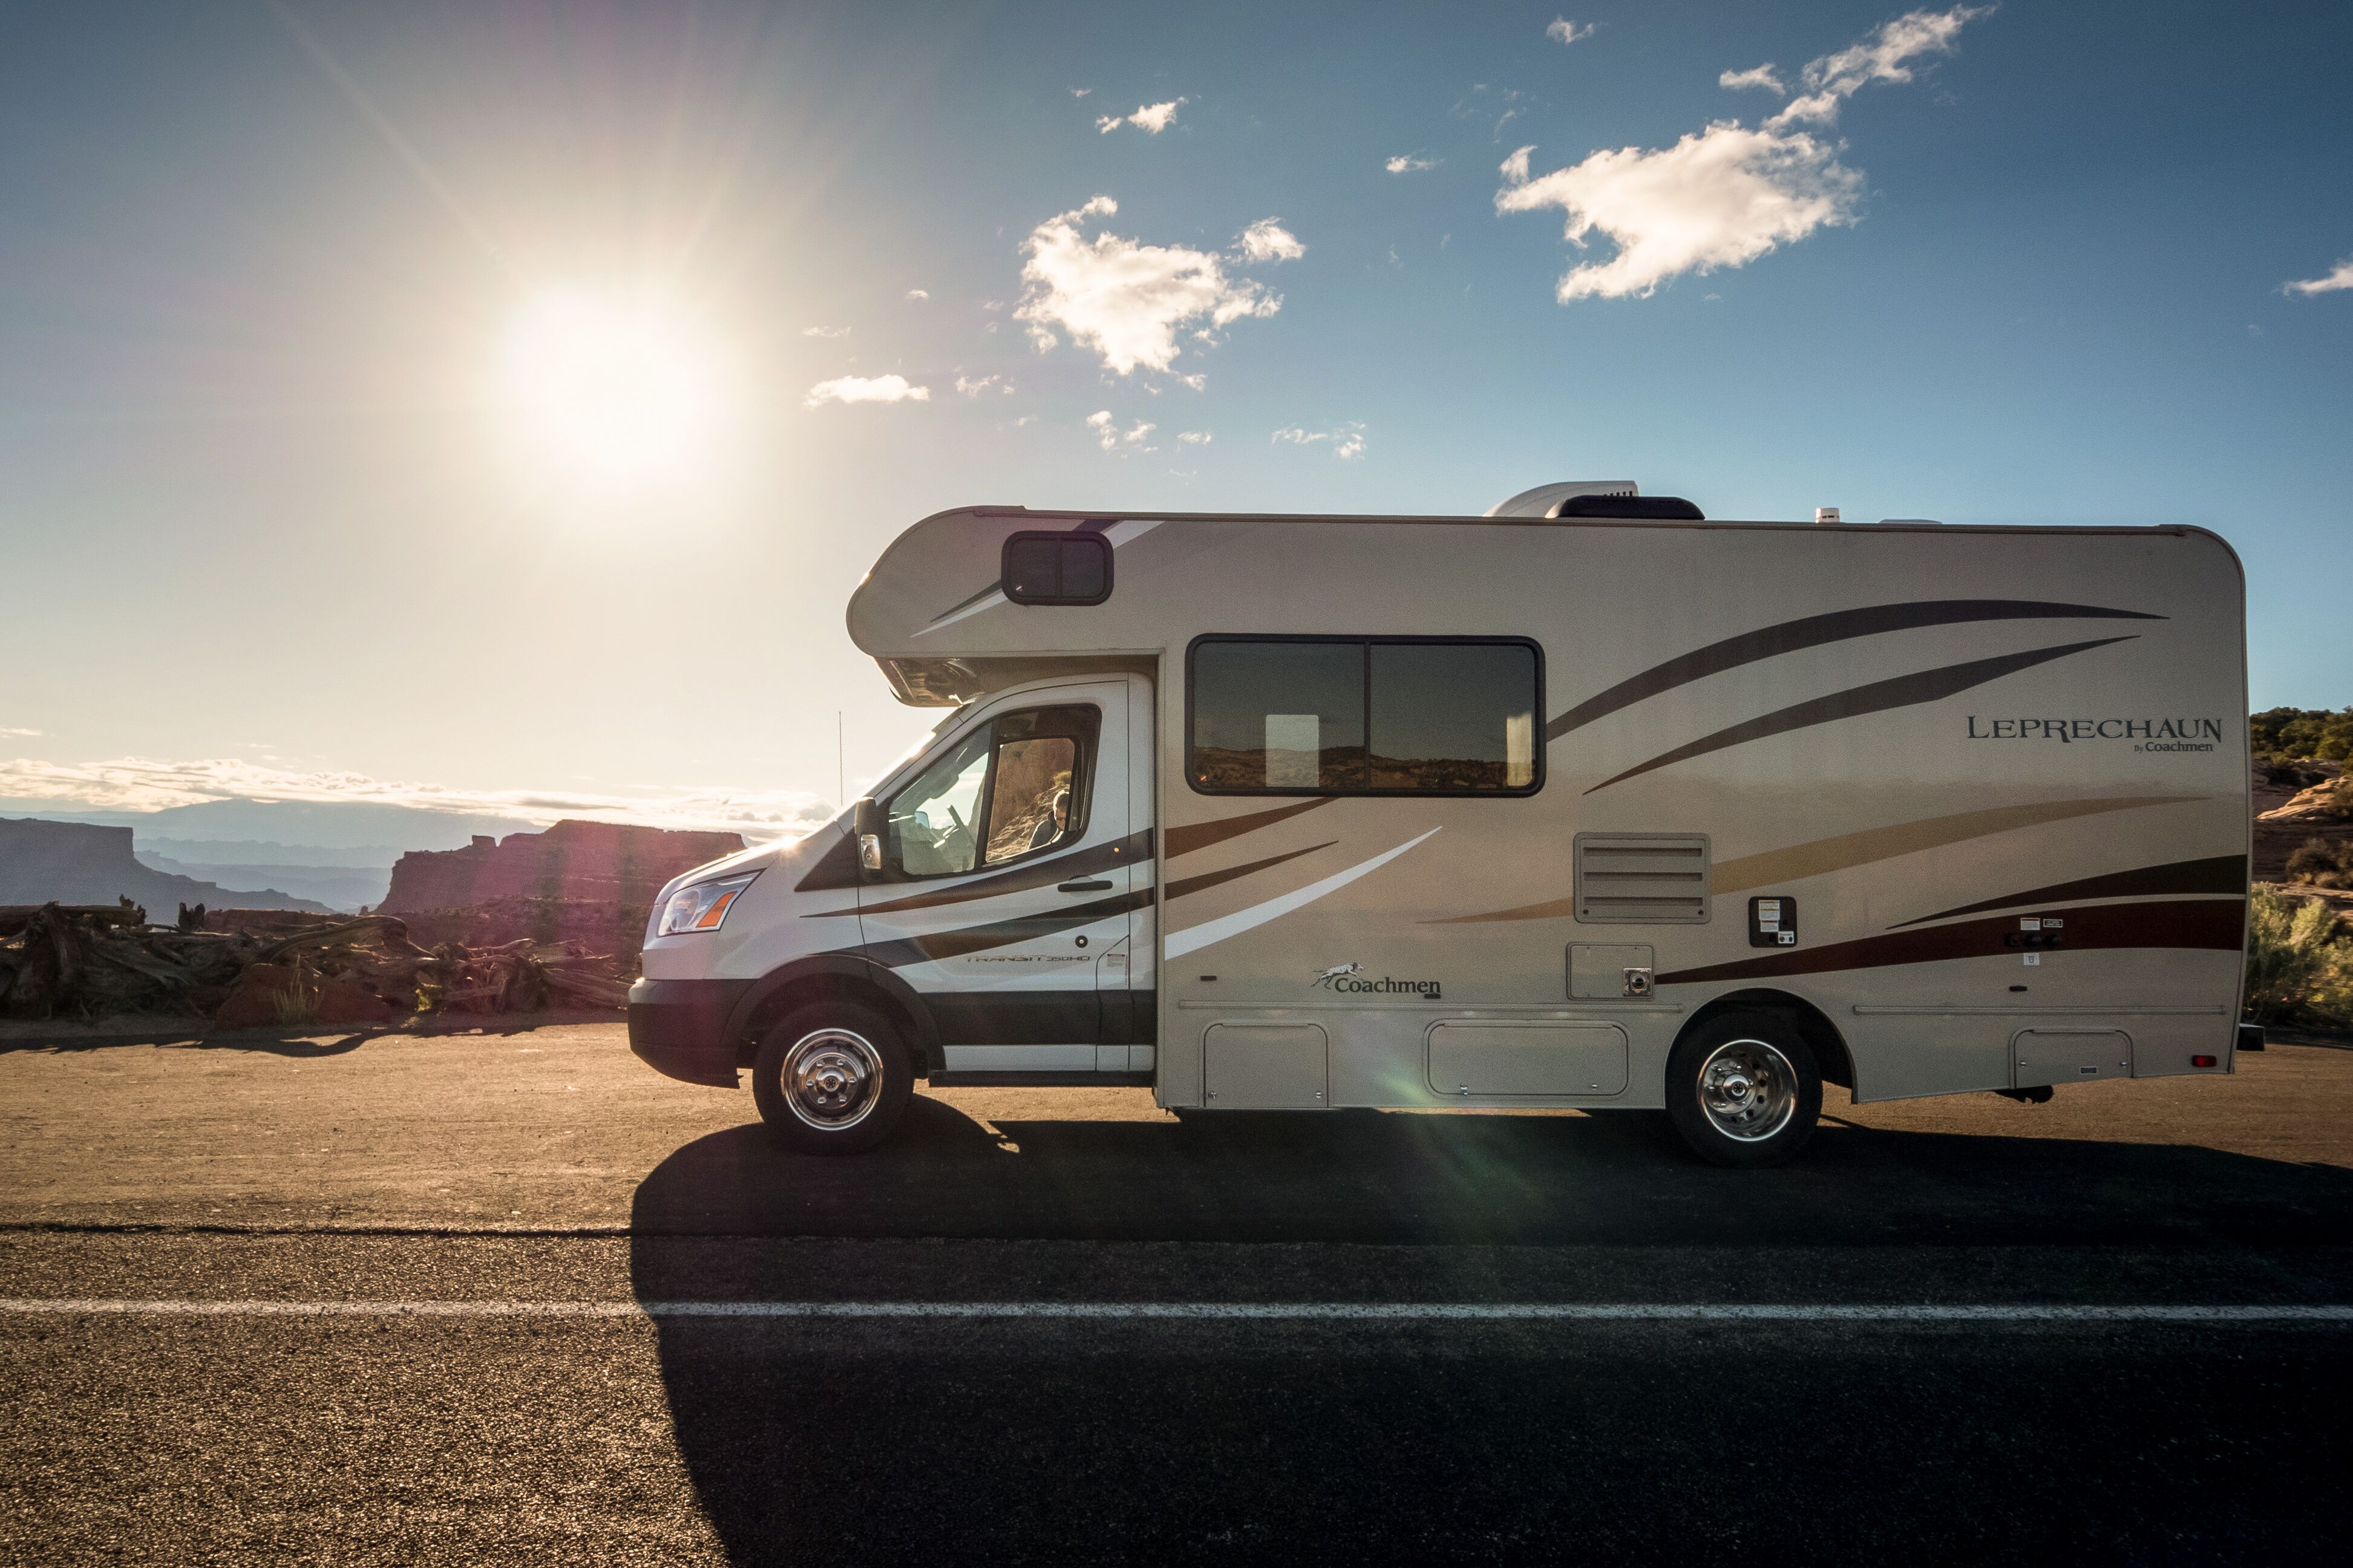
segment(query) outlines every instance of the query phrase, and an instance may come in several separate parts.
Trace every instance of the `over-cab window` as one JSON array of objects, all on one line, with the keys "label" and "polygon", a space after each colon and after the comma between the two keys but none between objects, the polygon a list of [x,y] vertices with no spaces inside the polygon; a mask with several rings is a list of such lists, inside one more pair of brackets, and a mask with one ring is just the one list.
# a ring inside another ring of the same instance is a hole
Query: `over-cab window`
[{"label": "over-cab window", "polygon": [[1008,537],[1002,551],[1000,585],[1008,599],[1020,605],[1095,605],[1108,599],[1112,585],[1112,545],[1102,534],[1086,530],[1061,531],[1024,531]]},{"label": "over-cab window", "polygon": [[890,868],[910,877],[954,875],[1004,863],[1077,839],[1082,832],[1099,713],[1092,705],[1067,705],[1005,713],[965,736],[889,801]]},{"label": "over-cab window", "polygon": [[1194,789],[1204,794],[1526,795],[1542,787],[1541,656],[1526,639],[1271,637],[1207,637],[1196,640],[1188,653],[1187,776]]}]

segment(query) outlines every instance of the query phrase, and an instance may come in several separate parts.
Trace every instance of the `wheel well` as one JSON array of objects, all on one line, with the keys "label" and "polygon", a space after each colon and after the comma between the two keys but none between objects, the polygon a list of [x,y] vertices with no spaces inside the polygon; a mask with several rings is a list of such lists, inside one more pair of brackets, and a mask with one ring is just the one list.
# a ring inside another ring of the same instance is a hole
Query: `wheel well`
[{"label": "wheel well", "polygon": [[1766,988],[1752,988],[1714,997],[1693,1016],[1682,1032],[1686,1034],[1723,1013],[1738,1010],[1763,1010],[1782,1016],[1813,1053],[1824,1081],[1847,1089],[1852,1096],[1855,1080],[1852,1058],[1841,1035],[1820,1010],[1810,1002],[1785,992]]},{"label": "wheel well", "polygon": [[737,1065],[749,1068],[756,1058],[762,1035],[776,1021],[806,1005],[827,1001],[849,1001],[880,1013],[899,1029],[902,1038],[917,1059],[919,1071],[939,1071],[944,1064],[927,1040],[927,1034],[902,1000],[881,986],[846,973],[819,972],[799,974],[760,994],[743,1016],[737,1045]]}]

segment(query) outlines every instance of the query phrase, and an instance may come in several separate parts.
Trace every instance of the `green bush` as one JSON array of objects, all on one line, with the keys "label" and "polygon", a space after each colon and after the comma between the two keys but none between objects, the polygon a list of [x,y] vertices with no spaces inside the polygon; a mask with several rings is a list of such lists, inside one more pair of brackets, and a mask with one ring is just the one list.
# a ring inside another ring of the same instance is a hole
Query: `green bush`
[{"label": "green bush", "polygon": [[2251,749],[2258,757],[2284,759],[2311,758],[2343,762],[2353,756],[2353,706],[2340,710],[2308,710],[2282,707],[2251,716],[2250,724]]},{"label": "green bush", "polygon": [[2292,900],[2259,885],[2253,890],[2250,913],[2243,1017],[2257,1023],[2304,1022],[2330,1026],[2353,1025],[2353,938],[2343,933],[2337,917],[2323,901]]},{"label": "green bush", "polygon": [[2353,841],[2333,845],[2317,837],[2309,840],[2291,855],[2285,866],[2289,879],[2327,889],[2353,888]]}]

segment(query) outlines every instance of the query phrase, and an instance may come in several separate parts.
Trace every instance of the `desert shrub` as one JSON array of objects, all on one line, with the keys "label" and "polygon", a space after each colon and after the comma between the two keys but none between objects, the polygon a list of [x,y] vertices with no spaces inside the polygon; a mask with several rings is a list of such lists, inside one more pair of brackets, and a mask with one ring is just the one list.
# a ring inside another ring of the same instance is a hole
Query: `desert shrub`
[{"label": "desert shrub", "polygon": [[2343,761],[2353,755],[2353,706],[2338,710],[2277,708],[2250,716],[2251,750],[2257,755]]},{"label": "desert shrub", "polygon": [[2353,1023],[2353,938],[2342,932],[2337,916],[2322,901],[2291,900],[2268,888],[2257,886],[2251,902],[2243,1016],[2257,1023],[2298,1021],[2339,1026]]},{"label": "desert shrub", "polygon": [[2353,888],[2353,841],[2333,844],[2316,837],[2290,855],[2285,869],[2290,879],[2328,889]]},{"label": "desert shrub", "polygon": [[2319,782],[2325,775],[2306,765],[2299,760],[2282,753],[2259,753],[2253,760],[2268,784],[2299,791]]}]

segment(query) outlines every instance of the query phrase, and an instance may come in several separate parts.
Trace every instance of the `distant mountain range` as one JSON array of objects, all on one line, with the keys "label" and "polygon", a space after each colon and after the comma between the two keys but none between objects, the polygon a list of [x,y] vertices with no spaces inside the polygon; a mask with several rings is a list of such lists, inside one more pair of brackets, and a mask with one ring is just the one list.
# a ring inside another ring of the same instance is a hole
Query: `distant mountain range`
[{"label": "distant mountain range", "polygon": [[326,911],[324,902],[298,898],[274,889],[228,889],[212,881],[159,871],[134,858],[131,828],[105,825],[0,818],[0,906],[55,902],[70,905],[111,904],[123,897],[146,909],[151,920],[169,923],[180,904]]},{"label": "distant mountain range", "polygon": [[[0,902],[109,902],[126,895],[149,906],[151,916],[168,920],[178,902],[207,902],[214,907],[332,909],[349,912],[381,903],[390,884],[392,866],[407,851],[460,849],[479,837],[535,832],[537,826],[524,820],[370,803],[313,803],[230,799],[144,812],[58,810],[27,803],[25,819],[131,830],[119,856],[111,837],[40,837],[47,847],[39,868],[25,858],[32,839],[20,832],[12,838],[19,851],[15,867],[0,864]],[[0,799],[0,818],[12,815],[12,803]]]}]

